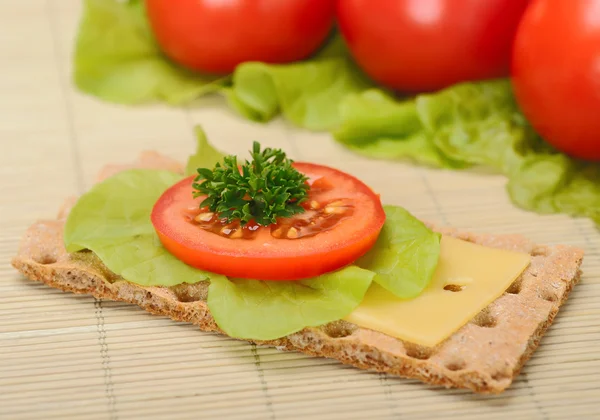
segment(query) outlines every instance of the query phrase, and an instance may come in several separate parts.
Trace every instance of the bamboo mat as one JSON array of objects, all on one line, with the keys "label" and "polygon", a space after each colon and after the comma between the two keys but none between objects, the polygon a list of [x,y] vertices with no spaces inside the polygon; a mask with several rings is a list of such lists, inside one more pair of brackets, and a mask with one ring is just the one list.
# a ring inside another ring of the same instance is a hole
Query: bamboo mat
[{"label": "bamboo mat", "polygon": [[[70,52],[80,10],[79,0],[1,0],[0,9],[0,231],[0,419],[39,419],[72,418],[99,419],[168,418],[286,419],[291,418],[332,419],[402,418],[521,419],[600,418],[600,232],[587,220],[556,216],[541,216],[516,209],[507,199],[502,176],[429,170],[408,165],[364,160],[335,145],[327,135],[295,130],[279,120],[266,126],[251,124],[232,115],[218,98],[205,99],[194,109],[169,109],[158,106],[129,109],[109,105],[77,93],[70,84]],[[356,370],[335,362],[254,346],[198,330],[192,326],[149,315],[136,307],[68,294],[22,279],[9,265],[24,229],[36,219],[53,217],[65,197],[84,192],[103,163],[131,161],[144,149],[156,149],[182,160],[194,149],[192,125],[202,123],[212,141],[229,153],[245,153],[254,138],[266,145],[282,147],[296,159],[320,162],[351,172],[381,192],[385,203],[403,205],[419,217],[478,232],[521,233],[541,243],[569,243],[585,248],[584,276],[530,362],[511,388],[500,396],[476,396],[467,392],[429,387],[414,381]]]}]

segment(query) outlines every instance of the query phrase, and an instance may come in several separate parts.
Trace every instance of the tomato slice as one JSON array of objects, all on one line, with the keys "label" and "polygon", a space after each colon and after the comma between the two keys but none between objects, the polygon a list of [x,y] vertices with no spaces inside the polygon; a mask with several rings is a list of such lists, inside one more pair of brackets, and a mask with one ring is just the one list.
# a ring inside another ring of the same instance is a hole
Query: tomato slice
[{"label": "tomato slice", "polygon": [[310,187],[308,200],[303,204],[306,212],[293,217],[279,220],[276,224],[264,227],[250,223],[242,228],[238,222],[226,223],[206,209],[200,209],[199,205],[204,197],[192,198],[192,177],[187,178],[171,187],[159,198],[152,211],[151,220],[163,245],[175,256],[189,265],[212,272],[234,277],[267,280],[296,280],[312,277],[338,269],[353,262],[368,251],[374,245],[385,220],[385,214],[379,198],[369,187],[354,177],[335,169],[310,163],[293,163],[294,168],[308,176]]}]

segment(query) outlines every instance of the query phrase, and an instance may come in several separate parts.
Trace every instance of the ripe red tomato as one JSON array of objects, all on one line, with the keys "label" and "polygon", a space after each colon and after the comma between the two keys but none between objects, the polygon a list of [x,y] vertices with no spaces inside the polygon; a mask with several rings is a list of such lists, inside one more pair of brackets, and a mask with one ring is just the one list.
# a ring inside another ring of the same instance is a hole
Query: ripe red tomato
[{"label": "ripe red tomato", "polygon": [[159,44],[167,56],[184,66],[199,71],[211,73],[229,73],[239,64],[246,61],[261,61],[271,63],[283,63],[303,59],[316,50],[326,38],[333,25],[335,10],[334,0],[146,0],[146,8],[151,26]]},{"label": "ripe red tomato", "polygon": [[437,90],[458,82],[508,76],[511,48],[514,34],[520,18],[529,0],[337,0],[337,15],[342,33],[353,55],[361,67],[375,80],[391,88],[406,92],[416,92]]},{"label": "ripe red tomato", "polygon": [[265,227],[249,224],[242,228],[238,222],[227,223],[220,220],[218,216],[198,206],[204,197],[194,199],[192,195],[192,177],[187,178],[170,188],[160,197],[152,211],[151,220],[163,245],[174,255],[189,265],[228,276],[266,280],[294,280],[316,276],[342,267],[351,263],[364,254],[374,245],[385,220],[385,214],[378,196],[366,185],[352,176],[328,167],[305,163],[293,163],[295,168],[309,177],[309,199],[304,203],[306,212],[290,218],[279,220],[277,224]]},{"label": "ripe red tomato", "polygon": [[526,117],[541,136],[558,149],[575,157],[591,160],[600,160],[600,0],[534,0],[526,12],[517,32],[513,51],[512,78],[516,97]]}]

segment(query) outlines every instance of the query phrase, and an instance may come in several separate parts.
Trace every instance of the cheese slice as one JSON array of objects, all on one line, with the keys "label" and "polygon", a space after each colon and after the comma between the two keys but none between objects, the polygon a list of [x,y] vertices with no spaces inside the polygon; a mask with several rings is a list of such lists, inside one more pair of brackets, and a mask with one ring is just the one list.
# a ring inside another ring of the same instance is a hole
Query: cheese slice
[{"label": "cheese slice", "polygon": [[441,242],[441,251],[438,265],[430,284],[420,295],[412,299],[399,299],[376,283],[371,286],[360,306],[343,319],[359,326],[378,331],[409,342],[429,347],[435,346],[458,330],[504,292],[522,273],[530,263],[530,255],[516,252],[486,247],[447,236],[443,236]]}]

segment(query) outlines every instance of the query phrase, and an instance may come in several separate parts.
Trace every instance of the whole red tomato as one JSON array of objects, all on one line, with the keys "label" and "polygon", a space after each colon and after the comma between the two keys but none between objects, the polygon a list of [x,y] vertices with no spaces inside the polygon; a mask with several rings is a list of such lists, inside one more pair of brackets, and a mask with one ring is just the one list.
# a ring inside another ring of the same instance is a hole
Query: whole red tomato
[{"label": "whole red tomato", "polygon": [[526,12],[517,32],[513,51],[512,78],[516,97],[525,115],[535,129],[550,143],[560,150],[575,157],[590,160],[600,160],[600,0],[534,0]]},{"label": "whole red tomato", "polygon": [[195,70],[212,73],[229,73],[239,64],[246,61],[261,61],[271,63],[283,63],[303,59],[316,50],[325,39],[332,27],[335,13],[335,0],[146,0],[146,7],[151,26],[159,44],[167,56],[184,66]]},{"label": "whole red tomato", "polygon": [[529,0],[337,0],[337,14],[341,30],[353,55],[361,67],[375,80],[393,89],[408,92],[430,91],[440,89],[457,82],[508,76],[512,41],[520,18]]}]

